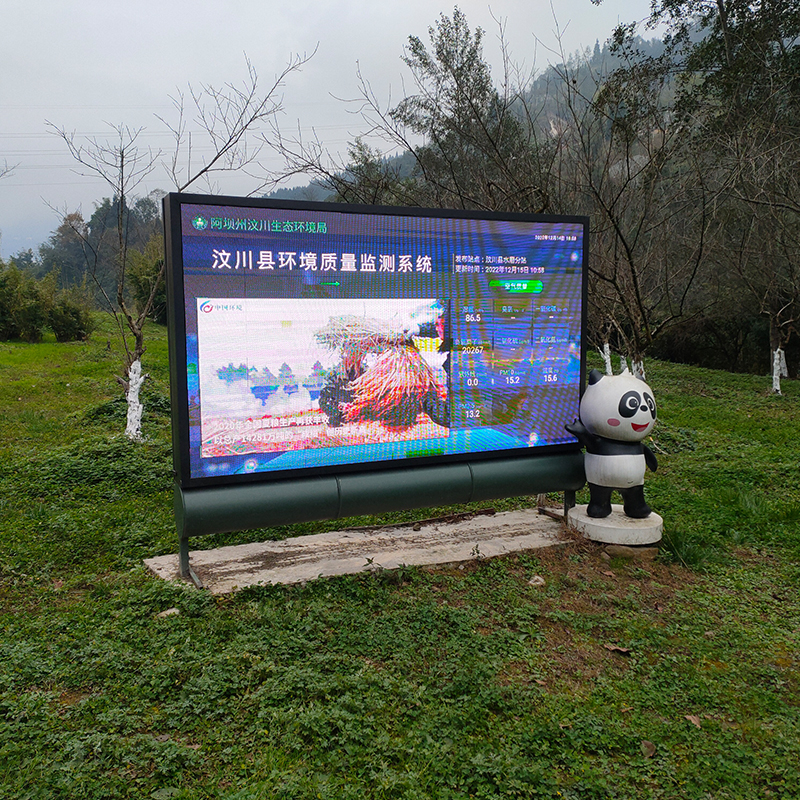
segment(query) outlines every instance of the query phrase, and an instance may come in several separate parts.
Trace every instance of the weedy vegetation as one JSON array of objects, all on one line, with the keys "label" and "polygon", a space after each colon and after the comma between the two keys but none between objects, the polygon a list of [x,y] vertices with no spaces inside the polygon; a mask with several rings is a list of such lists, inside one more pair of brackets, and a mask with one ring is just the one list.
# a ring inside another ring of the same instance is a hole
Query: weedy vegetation
[{"label": "weedy vegetation", "polygon": [[[142,443],[127,441],[118,422],[126,413],[110,368],[122,361],[116,344],[102,323],[88,342],[0,345],[0,798],[215,798],[227,800],[266,798],[566,798],[573,800],[639,798],[786,798],[800,796],[800,595],[800,446],[797,438],[800,384],[787,380],[783,396],[769,396],[763,379],[651,361],[647,373],[661,410],[653,441],[661,468],[647,479],[648,501],[667,520],[663,550],[655,562],[602,559],[599,547],[567,535],[561,546],[449,568],[401,570],[314,581],[302,586],[253,588],[225,598],[155,579],[142,566],[142,558],[176,550],[172,516],[165,334],[153,326]],[[291,526],[195,541],[196,546],[292,536],[371,521],[360,519]],[[381,522],[430,517],[459,508],[392,515]],[[534,498],[514,498],[497,509],[530,506]]]}]

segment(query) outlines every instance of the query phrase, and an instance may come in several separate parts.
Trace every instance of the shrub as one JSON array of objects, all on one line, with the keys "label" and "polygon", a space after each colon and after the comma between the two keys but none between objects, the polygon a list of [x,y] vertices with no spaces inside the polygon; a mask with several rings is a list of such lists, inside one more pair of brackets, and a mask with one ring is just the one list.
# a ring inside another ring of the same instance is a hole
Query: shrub
[{"label": "shrub", "polygon": [[54,272],[39,280],[27,270],[21,270],[14,263],[6,264],[0,261],[0,340],[19,339],[32,343],[41,341],[45,328],[51,327],[58,342],[84,340],[94,328],[91,314],[91,307],[85,286],[60,291],[56,289],[57,278]]},{"label": "shrub", "polygon": [[38,281],[28,272],[19,269],[12,263],[7,265],[0,261],[0,339],[22,339],[28,342],[36,342],[40,341],[48,319],[54,287],[54,280],[48,277]]},{"label": "shrub", "polygon": [[60,291],[52,304],[48,321],[50,327],[53,331],[58,342],[76,341],[85,340],[94,329],[95,325],[91,312],[91,304],[84,286],[80,288],[74,288]]}]

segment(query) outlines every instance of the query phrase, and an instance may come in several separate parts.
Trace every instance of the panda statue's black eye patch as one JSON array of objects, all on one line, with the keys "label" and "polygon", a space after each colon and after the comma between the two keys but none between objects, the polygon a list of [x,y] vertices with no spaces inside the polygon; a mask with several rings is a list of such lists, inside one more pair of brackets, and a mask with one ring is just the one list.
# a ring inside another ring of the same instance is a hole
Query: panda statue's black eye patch
[{"label": "panda statue's black eye patch", "polygon": [[656,417],[656,407],[654,399],[646,392],[644,394],[644,399],[650,411],[652,418],[655,419]]},{"label": "panda statue's black eye patch", "polygon": [[628,391],[621,397],[618,408],[620,416],[627,418],[633,417],[638,411],[642,401],[642,399],[639,393],[635,391]]}]

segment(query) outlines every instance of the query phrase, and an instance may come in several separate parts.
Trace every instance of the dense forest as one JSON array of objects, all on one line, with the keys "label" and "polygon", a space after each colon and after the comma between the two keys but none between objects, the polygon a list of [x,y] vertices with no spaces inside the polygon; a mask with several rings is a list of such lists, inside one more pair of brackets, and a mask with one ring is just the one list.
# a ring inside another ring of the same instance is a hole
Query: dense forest
[{"label": "dense forest", "polygon": [[[274,191],[270,196],[389,205],[589,215],[591,225],[588,343],[611,348],[638,363],[648,355],[738,371],[772,373],[776,392],[782,376],[796,377],[800,360],[798,314],[800,307],[800,3],[796,0],[754,4],[731,0],[654,0],[651,22],[666,31],[661,39],[646,40],[634,26],[620,26],[608,43],[571,55],[533,77],[518,73],[509,54],[502,76],[493,75],[483,53],[484,31],[472,28],[458,8],[431,26],[428,41],[411,35],[403,58],[414,79],[413,89],[392,108],[383,108],[363,79],[364,137],[353,140],[344,159],[335,160],[320,142],[300,141],[272,129],[269,145],[282,153],[286,167],[273,184],[304,177],[306,185]],[[9,294],[10,274],[17,284],[54,274],[62,291],[82,285],[114,304],[118,292],[120,236],[124,231],[126,255],[124,296],[163,320],[163,294],[152,295],[163,264],[158,194],[145,197],[117,196],[101,200],[88,220],[74,211],[36,252],[24,251],[0,266],[0,298]],[[365,141],[380,136],[386,145],[378,148]]]}]

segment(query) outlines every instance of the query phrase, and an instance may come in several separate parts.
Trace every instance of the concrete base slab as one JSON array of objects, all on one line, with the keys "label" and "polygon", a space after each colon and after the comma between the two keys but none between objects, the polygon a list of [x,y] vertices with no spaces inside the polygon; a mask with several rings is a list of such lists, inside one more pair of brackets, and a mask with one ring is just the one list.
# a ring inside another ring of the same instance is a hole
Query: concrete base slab
[{"label": "concrete base slab", "polygon": [[[462,562],[548,546],[559,542],[562,525],[556,520],[531,509],[471,517],[453,522],[430,521],[417,526],[348,530],[293,538],[276,542],[266,542],[190,552],[190,565],[204,586],[216,595],[255,585],[299,583],[321,577],[414,565],[437,565]],[[177,553],[145,560],[145,565],[159,577],[169,580],[180,580]]]},{"label": "concrete base slab", "polygon": [[599,542],[631,546],[652,544],[661,540],[663,529],[663,520],[656,512],[643,519],[633,519],[624,514],[622,505],[612,503],[612,513],[607,517],[599,519],[587,516],[587,505],[575,506],[568,511],[568,523],[586,538]]}]

